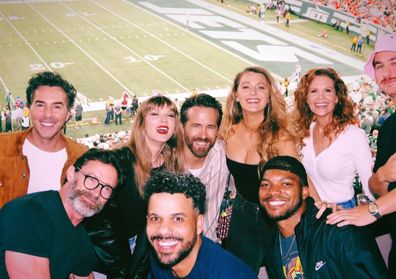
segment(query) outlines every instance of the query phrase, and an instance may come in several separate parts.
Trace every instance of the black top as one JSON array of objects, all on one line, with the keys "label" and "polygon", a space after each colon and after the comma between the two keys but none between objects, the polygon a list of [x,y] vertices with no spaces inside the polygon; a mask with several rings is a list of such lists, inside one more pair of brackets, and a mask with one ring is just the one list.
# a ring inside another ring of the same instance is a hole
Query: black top
[{"label": "black top", "polygon": [[[392,156],[396,151],[395,138],[396,140],[396,113],[395,113],[388,118],[381,127],[379,133],[377,141],[377,154],[373,171],[375,172],[386,163],[390,156]],[[389,184],[388,191],[390,191],[396,188],[396,182],[394,182]]]},{"label": "black top", "polygon": [[227,165],[230,172],[233,176],[235,183],[236,188],[239,194],[246,200],[250,202],[258,204],[258,193],[260,184],[259,177],[258,165],[254,165],[237,162],[232,160],[227,157]]}]

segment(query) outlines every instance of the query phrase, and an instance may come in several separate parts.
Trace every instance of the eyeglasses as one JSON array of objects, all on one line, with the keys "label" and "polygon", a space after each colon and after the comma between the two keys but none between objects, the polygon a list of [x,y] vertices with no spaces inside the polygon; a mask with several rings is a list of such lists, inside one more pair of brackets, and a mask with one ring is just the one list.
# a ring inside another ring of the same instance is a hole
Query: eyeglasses
[{"label": "eyeglasses", "polygon": [[112,196],[114,189],[114,188],[108,185],[102,184],[96,177],[89,175],[85,174],[80,168],[77,168],[80,173],[84,176],[84,185],[86,189],[90,190],[94,190],[99,186],[101,187],[100,191],[100,195],[102,198],[107,200],[108,199]]}]

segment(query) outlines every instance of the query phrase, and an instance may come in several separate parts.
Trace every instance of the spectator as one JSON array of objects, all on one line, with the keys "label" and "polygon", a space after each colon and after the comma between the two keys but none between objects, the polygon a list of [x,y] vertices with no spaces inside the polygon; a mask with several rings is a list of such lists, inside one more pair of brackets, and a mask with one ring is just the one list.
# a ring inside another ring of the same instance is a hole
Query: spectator
[{"label": "spectator", "polygon": [[308,178],[303,165],[295,158],[287,156],[278,156],[271,159],[265,164],[263,169],[260,173],[261,181],[259,192],[259,201],[267,216],[277,223],[266,233],[264,251],[266,267],[270,278],[340,278],[388,278],[386,267],[380,252],[374,239],[366,228],[358,228],[351,226],[340,228],[326,224],[326,217],[315,218],[318,212],[313,201],[309,196]]},{"label": "spectator", "polygon": [[79,128],[80,126],[80,124],[82,120],[83,107],[80,101],[77,101],[75,108],[75,124],[76,128]]},{"label": "spectator", "polygon": [[93,278],[91,273],[95,260],[94,250],[86,232],[80,222],[85,218],[93,215],[101,210],[116,189],[116,187],[123,178],[117,158],[113,152],[91,149],[77,159],[76,163],[68,168],[66,181],[59,191],[46,191],[28,195],[14,200],[6,204],[0,211],[0,278],[76,278]]},{"label": "spectator", "polygon": [[[23,195],[34,192],[53,189],[58,190],[65,180],[67,170],[74,162],[87,148],[62,134],[63,127],[70,118],[76,94],[75,88],[61,76],[57,73],[47,71],[34,74],[29,81],[26,91],[26,97],[31,117],[32,127],[24,131],[0,135],[0,184],[2,188],[0,198],[0,207],[6,202]],[[11,128],[11,112],[7,110],[9,121],[6,128]]]},{"label": "spectator", "polygon": [[181,175],[165,172],[158,172],[149,179],[145,187],[145,199],[148,206],[147,213],[147,224],[146,231],[152,250],[150,254],[151,274],[150,278],[191,278],[224,279],[232,278],[237,279],[250,279],[257,278],[250,268],[234,256],[209,239],[202,235],[206,193],[204,185],[196,178],[191,175]]}]

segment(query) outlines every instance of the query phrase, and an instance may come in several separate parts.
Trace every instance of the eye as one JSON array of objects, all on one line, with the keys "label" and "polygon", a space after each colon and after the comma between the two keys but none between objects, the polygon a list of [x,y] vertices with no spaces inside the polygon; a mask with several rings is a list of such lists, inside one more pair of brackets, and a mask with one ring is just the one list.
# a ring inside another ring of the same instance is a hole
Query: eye
[{"label": "eye", "polygon": [[153,222],[157,222],[161,219],[157,216],[151,216],[150,218],[149,216],[149,221]]},{"label": "eye", "polygon": [[290,182],[284,182],[282,185],[286,188],[288,188],[292,186],[293,184]]},{"label": "eye", "polygon": [[179,223],[184,221],[184,219],[182,217],[178,216],[177,216],[174,218],[175,222]]},{"label": "eye", "polygon": [[375,70],[378,70],[383,68],[383,65],[381,64],[376,64],[375,66]]},{"label": "eye", "polygon": [[173,113],[169,113],[167,116],[171,118],[175,118],[175,114]]},{"label": "eye", "polygon": [[260,187],[267,188],[271,187],[269,186],[271,185],[267,182],[262,182],[260,185]]}]

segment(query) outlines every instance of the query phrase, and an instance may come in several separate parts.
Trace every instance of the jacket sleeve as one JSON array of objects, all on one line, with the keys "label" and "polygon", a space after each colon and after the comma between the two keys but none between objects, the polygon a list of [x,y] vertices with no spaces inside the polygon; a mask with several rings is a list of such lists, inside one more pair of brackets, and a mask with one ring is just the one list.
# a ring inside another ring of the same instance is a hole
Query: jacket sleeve
[{"label": "jacket sleeve", "polygon": [[147,278],[150,269],[149,262],[149,258],[148,251],[149,243],[146,234],[146,230],[145,225],[142,230],[138,235],[135,248],[133,254],[129,272],[131,276],[129,278],[140,279]]},{"label": "jacket sleeve", "polygon": [[346,227],[339,239],[340,239],[340,247],[339,251],[341,251],[340,259],[342,259],[343,269],[343,273],[346,278],[374,278],[378,279],[383,278],[390,278],[387,268],[374,238],[369,232],[367,227],[351,227]]},{"label": "jacket sleeve", "polygon": [[117,227],[116,219],[110,217],[114,215],[116,210],[109,205],[98,214],[85,220],[84,223],[85,227],[94,246],[97,258],[97,265],[95,270],[105,274],[110,278],[127,278],[128,267],[131,261],[131,254],[128,240],[116,233],[120,231]]}]

